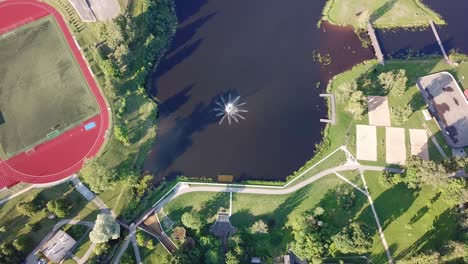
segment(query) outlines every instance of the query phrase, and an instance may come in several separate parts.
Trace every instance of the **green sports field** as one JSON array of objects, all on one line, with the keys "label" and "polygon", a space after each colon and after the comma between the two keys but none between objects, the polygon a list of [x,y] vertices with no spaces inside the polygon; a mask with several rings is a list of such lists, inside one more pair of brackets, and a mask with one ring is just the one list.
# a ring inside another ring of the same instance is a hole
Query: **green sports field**
[{"label": "green sports field", "polygon": [[11,157],[53,137],[93,116],[100,111],[92,94],[60,28],[52,15],[44,18],[16,29],[0,36],[0,155],[3,159]]}]

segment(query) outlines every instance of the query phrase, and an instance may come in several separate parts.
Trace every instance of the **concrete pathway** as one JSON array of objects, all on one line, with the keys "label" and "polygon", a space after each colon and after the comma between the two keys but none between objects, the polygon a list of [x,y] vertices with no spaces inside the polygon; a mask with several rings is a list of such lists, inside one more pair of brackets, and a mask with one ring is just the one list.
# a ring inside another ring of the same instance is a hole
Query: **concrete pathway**
[{"label": "concrete pathway", "polygon": [[136,262],[137,264],[141,264],[142,263],[141,258],[141,257],[135,235],[134,234],[131,238],[131,240],[133,247],[136,260]]},{"label": "concrete pathway", "polygon": [[[113,264],[119,264],[122,256],[125,252],[131,240],[135,237],[136,231],[136,226],[133,224],[129,226],[129,233],[122,244],[120,248],[118,253],[113,262]],[[135,258],[141,258],[138,250],[138,257]],[[137,251],[135,251],[135,254],[137,254]]]},{"label": "concrete pathway", "polygon": [[353,183],[338,173],[334,174],[351,185],[362,193],[367,197],[373,213],[378,229],[380,238],[381,240],[388,259],[389,263],[393,263],[393,260],[384,235],[377,213],[374,206],[372,198],[368,190],[367,184],[364,177],[363,172],[364,171],[360,170],[360,176],[363,182],[365,190],[363,190]]},{"label": "concrete pathway", "polygon": [[1,205],[14,198],[34,188],[39,188],[37,189],[52,187],[63,183],[70,180],[73,175],[55,182],[42,184],[34,184],[30,186],[29,186],[22,190],[15,193],[4,199],[0,200],[0,205]]},{"label": "concrete pathway", "polygon": [[100,210],[102,213],[107,214],[111,214],[116,220],[120,225],[129,230],[129,226],[125,223],[119,220],[114,212],[97,196],[92,192],[84,185],[82,183],[76,175],[74,175],[70,178],[73,183],[78,191],[82,194],[83,197],[89,201],[93,202]]},{"label": "concrete pathway", "polygon": [[380,238],[382,242],[382,244],[386,253],[387,258],[389,263],[391,264],[395,263],[392,257],[387,243],[384,234],[380,221],[375,208],[374,205],[372,198],[369,192],[367,184],[362,169],[360,169],[360,175],[364,185],[365,190],[367,194],[366,196],[367,196],[369,202],[376,222],[378,229]]}]

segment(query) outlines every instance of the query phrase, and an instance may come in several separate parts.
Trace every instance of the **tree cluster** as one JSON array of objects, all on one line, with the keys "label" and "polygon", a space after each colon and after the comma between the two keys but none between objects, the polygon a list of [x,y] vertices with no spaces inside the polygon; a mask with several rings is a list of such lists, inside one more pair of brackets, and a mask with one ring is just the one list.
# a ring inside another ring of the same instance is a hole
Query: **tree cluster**
[{"label": "tree cluster", "polygon": [[417,156],[412,156],[407,160],[404,174],[384,173],[384,179],[387,183],[394,184],[404,183],[408,188],[417,189],[426,185],[433,186],[436,191],[440,193],[442,198],[450,205],[455,205],[464,203],[468,201],[468,184],[465,178],[450,177],[450,175],[459,170],[464,169],[468,162],[468,158],[459,158],[455,157],[439,162],[428,160],[424,160]]},{"label": "tree cluster", "polygon": [[338,101],[341,102],[346,102],[345,110],[353,115],[354,119],[361,119],[363,115],[367,109],[367,99],[364,95],[362,91],[358,90],[358,86],[356,81],[342,84],[336,88],[338,89],[335,94]]},{"label": "tree cluster", "polygon": [[379,82],[382,85],[386,92],[394,96],[399,96],[403,95],[406,90],[406,84],[408,80],[407,76],[406,75],[406,71],[402,69],[399,69],[401,70],[382,73],[378,76]]},{"label": "tree cluster", "polygon": [[59,199],[55,200],[52,200],[47,203],[47,210],[52,213],[61,218],[66,216],[68,213],[68,206],[64,199]]},{"label": "tree cluster", "polygon": [[17,238],[11,242],[6,242],[0,245],[0,263],[22,263],[26,255],[31,251],[33,246],[31,241],[26,236],[22,235]]},{"label": "tree cluster", "polygon": [[92,230],[89,235],[90,240],[94,243],[98,243],[99,244],[108,242],[109,240],[116,239],[120,237],[120,226],[112,216],[108,214],[98,214],[95,224]]},{"label": "tree cluster", "polygon": [[111,168],[108,164],[101,160],[96,158],[91,159],[87,159],[84,164],[80,172],[80,174],[89,186],[93,192],[98,193],[113,188],[115,180],[117,179],[117,175],[115,170]]},{"label": "tree cluster", "polygon": [[411,116],[413,113],[413,111],[410,105],[405,105],[407,106],[397,106],[392,108],[391,111],[392,118],[393,122],[394,125],[399,126],[408,121]]}]

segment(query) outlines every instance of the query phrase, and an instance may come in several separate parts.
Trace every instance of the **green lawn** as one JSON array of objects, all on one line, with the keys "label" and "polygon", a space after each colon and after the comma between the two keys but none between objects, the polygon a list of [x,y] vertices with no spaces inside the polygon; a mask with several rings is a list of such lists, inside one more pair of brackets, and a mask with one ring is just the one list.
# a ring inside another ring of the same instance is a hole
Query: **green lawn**
[{"label": "green lawn", "polygon": [[423,4],[418,0],[333,0],[329,0],[326,5],[323,12],[323,20],[327,20],[333,24],[342,25],[350,25],[356,28],[362,27],[368,19],[377,27],[384,28],[409,27],[428,26],[431,19],[438,24],[444,24],[445,22],[439,15]]},{"label": "green lawn", "polygon": [[[365,172],[366,180],[384,231],[385,236],[390,248],[392,255],[396,260],[413,254],[420,251],[424,251],[432,249],[439,249],[446,241],[456,239],[456,218],[452,213],[449,206],[439,198],[431,187],[425,187],[418,191],[408,189],[403,185],[399,185],[391,187],[386,187],[378,178],[382,177],[380,172]],[[381,255],[381,259],[385,259],[385,255],[383,251],[373,250],[374,255]]]},{"label": "green lawn", "polygon": [[146,238],[152,240],[155,246],[154,249],[150,250],[145,247],[139,247],[139,249],[142,261],[145,264],[168,264],[168,262],[166,262],[166,258],[169,256],[169,252],[165,249],[159,241],[152,238],[145,233]]},{"label": "green lawn", "polygon": [[[68,183],[64,183],[50,188],[42,189],[33,189],[15,198],[0,206],[0,226],[5,226],[6,232],[0,233],[0,241],[5,242],[9,241],[21,235],[25,235],[29,239],[36,245],[50,230],[60,219],[55,219],[51,220],[47,218],[44,210],[31,217],[23,216],[18,213],[15,207],[21,201],[30,201],[37,194],[46,203],[51,200],[60,198],[64,198],[69,205],[67,218],[83,219],[89,221],[94,221],[99,211],[94,205],[83,198],[80,193],[75,190]],[[40,228],[36,231],[28,232],[25,226],[33,223],[38,223]]]},{"label": "green lawn", "polygon": [[82,258],[87,251],[91,245],[92,244],[89,238],[84,238],[76,248],[74,252],[74,255],[78,257],[78,258]]},{"label": "green lawn", "polygon": [[[332,221],[335,226],[342,227],[354,219],[364,222],[376,233],[376,225],[367,201],[364,195],[357,193],[355,205],[349,210],[344,210],[337,205],[337,197],[332,189],[341,184],[349,185],[334,175],[329,175],[291,194],[281,195],[233,194],[233,214],[230,221],[236,228],[247,229],[256,221],[260,219],[269,224],[270,228],[268,236],[259,237],[267,247],[270,253],[274,256],[280,255],[286,251],[287,243],[291,241],[292,236],[288,227],[290,219],[299,214],[311,210],[317,206],[321,206],[325,208],[331,208]],[[164,210],[176,224],[180,224],[181,215],[185,212],[192,211],[198,211],[208,222],[208,226],[214,222],[216,213],[219,208],[229,208],[229,193],[214,193],[206,192],[185,194],[178,197],[165,206]],[[357,172],[343,172],[344,176],[359,185],[361,185]],[[374,241],[376,252],[384,251],[376,235]],[[379,257],[369,255],[370,258]]]}]

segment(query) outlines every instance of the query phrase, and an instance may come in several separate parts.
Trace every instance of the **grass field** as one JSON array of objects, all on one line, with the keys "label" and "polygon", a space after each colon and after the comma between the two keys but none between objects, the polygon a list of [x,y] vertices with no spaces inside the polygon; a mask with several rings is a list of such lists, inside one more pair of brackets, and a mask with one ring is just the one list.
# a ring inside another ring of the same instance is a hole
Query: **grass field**
[{"label": "grass field", "polygon": [[165,260],[169,256],[168,252],[158,240],[154,239],[145,233],[144,234],[148,240],[152,240],[155,247],[151,250],[146,248],[147,247],[139,247],[140,254],[142,259],[143,264],[166,264],[170,263]]},{"label": "grass field", "polygon": [[[426,251],[432,249],[438,249],[448,241],[456,239],[456,218],[451,211],[449,206],[438,197],[432,188],[427,186],[417,191],[408,189],[403,185],[399,185],[391,187],[386,186],[378,179],[382,176],[380,172],[365,172],[366,180],[384,231],[385,236],[390,248],[392,255],[395,259],[399,259],[410,256],[420,251]],[[385,258],[384,253],[374,250],[374,255],[381,255],[381,259]]]},{"label": "grass field", "polygon": [[[31,217],[20,215],[16,209],[16,205],[21,201],[31,201],[37,195],[45,205],[48,201],[63,198],[69,206],[67,218],[83,219],[89,221],[94,221],[99,211],[94,204],[89,202],[82,197],[81,194],[67,183],[49,188],[43,189],[33,189],[24,194],[14,198],[6,203],[0,206],[0,226],[5,227],[6,232],[0,233],[0,241],[5,242],[10,241],[19,236],[24,235],[36,245],[50,230],[60,219],[48,219],[45,210],[40,211]],[[27,231],[26,224],[39,224],[38,230],[34,231]]]},{"label": "grass field", "polygon": [[362,27],[368,19],[377,27],[384,28],[408,27],[429,26],[429,20],[433,20],[436,24],[445,24],[444,20],[439,15],[423,4],[418,0],[375,0],[371,1],[367,0],[329,0],[323,12],[323,19],[335,24],[342,25],[350,25],[356,28]]},{"label": "grass field", "polygon": [[2,117],[0,128],[0,143],[3,149],[4,157],[10,157],[48,139],[48,134],[55,131],[63,131],[91,117],[99,112],[96,102],[72,53],[64,36],[54,18],[50,16],[21,27],[0,37],[0,75],[2,79],[0,86],[0,106]]}]

